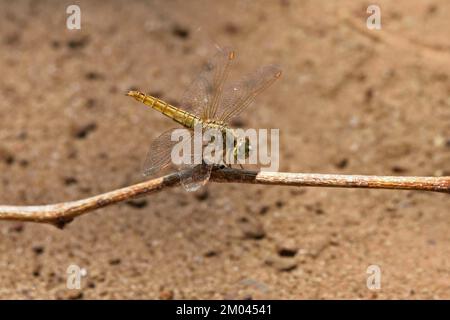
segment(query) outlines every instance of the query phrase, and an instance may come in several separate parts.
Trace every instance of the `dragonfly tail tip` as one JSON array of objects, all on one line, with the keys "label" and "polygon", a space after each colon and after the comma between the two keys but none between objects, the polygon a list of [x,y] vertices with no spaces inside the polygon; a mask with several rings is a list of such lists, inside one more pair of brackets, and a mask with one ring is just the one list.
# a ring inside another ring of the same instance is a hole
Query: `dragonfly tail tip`
[{"label": "dragonfly tail tip", "polygon": [[138,93],[137,91],[131,90],[126,92],[125,91],[125,96],[135,97]]}]

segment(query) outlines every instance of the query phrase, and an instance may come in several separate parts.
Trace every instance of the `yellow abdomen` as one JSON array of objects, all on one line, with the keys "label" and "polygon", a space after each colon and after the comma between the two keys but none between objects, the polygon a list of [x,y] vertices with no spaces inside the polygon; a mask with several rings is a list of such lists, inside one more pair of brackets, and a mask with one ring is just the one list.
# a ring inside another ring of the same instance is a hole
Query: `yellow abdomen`
[{"label": "yellow abdomen", "polygon": [[138,91],[130,91],[126,94],[158,111],[170,118],[176,122],[188,128],[193,128],[196,123],[200,122],[200,119],[196,116],[179,108],[173,106],[159,99],[149,95],[143,93]]}]

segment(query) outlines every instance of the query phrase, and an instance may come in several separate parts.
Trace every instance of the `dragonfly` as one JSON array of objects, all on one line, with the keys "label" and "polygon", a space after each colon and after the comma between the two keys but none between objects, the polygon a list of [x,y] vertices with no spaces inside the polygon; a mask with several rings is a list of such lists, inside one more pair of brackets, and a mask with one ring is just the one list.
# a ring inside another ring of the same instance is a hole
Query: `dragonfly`
[{"label": "dragonfly", "polygon": [[[199,127],[203,129],[213,129],[219,131],[224,137],[228,135],[235,138],[231,154],[235,156],[239,150],[243,150],[245,159],[249,156],[251,149],[250,140],[245,137],[238,137],[229,124],[232,119],[237,116],[249,106],[259,94],[265,90],[281,76],[281,69],[276,65],[268,65],[261,67],[239,80],[228,84],[227,81],[232,63],[235,59],[235,51],[230,48],[221,48],[206,64],[198,76],[187,89],[180,102],[180,107],[174,106],[158,98],[139,91],[129,91],[127,95],[161,113],[187,129],[185,139],[194,139],[194,128]],[[144,164],[143,171],[144,176],[149,176],[171,165],[171,152],[177,142],[172,139],[175,128],[171,128],[163,133],[152,142]],[[180,176],[182,184],[187,191],[194,191],[206,184],[210,177],[213,165],[203,162],[199,164],[192,163],[178,166],[184,173],[189,172]]]}]

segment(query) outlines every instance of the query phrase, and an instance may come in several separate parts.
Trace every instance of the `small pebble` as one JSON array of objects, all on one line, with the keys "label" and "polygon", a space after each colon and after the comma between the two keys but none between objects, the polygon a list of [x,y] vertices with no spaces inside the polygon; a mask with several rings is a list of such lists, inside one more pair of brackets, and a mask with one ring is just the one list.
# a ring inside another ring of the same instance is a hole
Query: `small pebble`
[{"label": "small pebble", "polygon": [[261,223],[256,221],[248,221],[240,223],[241,228],[244,238],[249,239],[259,240],[264,238],[266,235],[266,233]]},{"label": "small pebble", "polygon": [[44,251],[44,247],[40,245],[36,245],[35,247],[34,245],[32,249],[33,251],[36,255],[41,255]]},{"label": "small pebble", "polygon": [[298,250],[298,247],[294,241],[289,239],[290,240],[285,240],[280,242],[277,246],[277,251],[279,256],[284,257],[293,257],[297,254]]},{"label": "small pebble", "polygon": [[295,259],[291,258],[282,258],[277,256],[273,256],[265,260],[266,264],[274,268],[279,271],[284,272],[288,272],[294,270],[297,266],[297,262]]},{"label": "small pebble", "polygon": [[174,298],[174,292],[171,290],[164,290],[159,293],[159,298],[162,300],[173,300]]}]

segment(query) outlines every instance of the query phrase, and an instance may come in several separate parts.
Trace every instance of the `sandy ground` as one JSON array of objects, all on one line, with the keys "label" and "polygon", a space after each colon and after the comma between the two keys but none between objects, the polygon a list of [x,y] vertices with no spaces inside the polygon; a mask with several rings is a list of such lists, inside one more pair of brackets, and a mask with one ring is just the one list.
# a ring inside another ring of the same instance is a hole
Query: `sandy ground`
[{"label": "sandy ground", "polygon": [[[238,76],[264,64],[276,62],[283,67],[283,77],[238,119],[244,127],[280,128],[281,170],[295,172],[413,175],[450,175],[450,1],[378,1],[382,11],[382,31],[370,31],[365,28],[367,1],[244,1],[77,1],[82,11],[81,31],[65,29],[67,1],[17,1],[0,3],[0,204],[45,204],[82,198],[141,181],[140,168],[151,140],[174,124],[169,120],[122,95],[129,88],[139,88],[175,104],[216,45],[232,45],[238,52],[233,75]],[[137,202],[115,205],[77,219],[63,230],[29,223],[0,222],[0,298],[145,299],[222,298],[237,299],[333,299],[450,298],[450,196],[421,192],[251,186],[211,184],[198,193],[187,193],[181,188],[169,189]],[[66,289],[67,267],[74,263],[87,271],[78,290]],[[374,264],[382,268],[381,289],[373,291],[366,288],[367,267]]]}]

